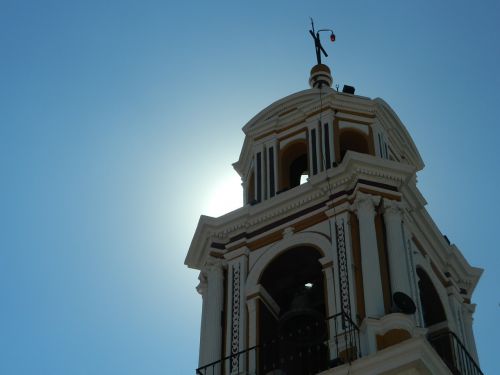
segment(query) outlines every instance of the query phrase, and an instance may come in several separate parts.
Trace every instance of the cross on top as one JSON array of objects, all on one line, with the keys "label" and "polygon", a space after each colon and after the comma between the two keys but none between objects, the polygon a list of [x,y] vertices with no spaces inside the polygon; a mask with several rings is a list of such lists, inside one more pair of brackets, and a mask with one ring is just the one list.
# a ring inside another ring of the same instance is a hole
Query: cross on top
[{"label": "cross on top", "polygon": [[314,40],[316,53],[317,65],[321,64],[321,53],[323,53],[325,57],[328,57],[328,55],[321,44],[320,36],[320,32],[327,31],[331,33],[330,38],[331,42],[335,42],[335,35],[331,29],[321,29],[317,31],[315,31],[313,19],[311,17],[311,23],[312,29],[308,31]]}]

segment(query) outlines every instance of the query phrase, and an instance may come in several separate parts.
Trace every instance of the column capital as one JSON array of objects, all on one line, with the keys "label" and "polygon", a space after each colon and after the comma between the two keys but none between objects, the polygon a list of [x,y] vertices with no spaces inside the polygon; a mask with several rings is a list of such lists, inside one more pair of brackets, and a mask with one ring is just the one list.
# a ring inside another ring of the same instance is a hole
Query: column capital
[{"label": "column capital", "polygon": [[205,269],[207,274],[208,279],[215,277],[218,279],[222,280],[223,278],[223,267],[221,263],[219,262],[211,262],[206,265]]},{"label": "column capital", "polygon": [[379,204],[381,198],[370,194],[366,194],[361,192],[357,192],[355,200],[352,206],[354,210],[358,215],[366,215],[375,216],[375,206]]},{"label": "column capital", "polygon": [[383,202],[383,212],[385,217],[393,217],[402,216],[403,212],[404,205],[401,202],[393,200],[385,199],[384,197]]}]

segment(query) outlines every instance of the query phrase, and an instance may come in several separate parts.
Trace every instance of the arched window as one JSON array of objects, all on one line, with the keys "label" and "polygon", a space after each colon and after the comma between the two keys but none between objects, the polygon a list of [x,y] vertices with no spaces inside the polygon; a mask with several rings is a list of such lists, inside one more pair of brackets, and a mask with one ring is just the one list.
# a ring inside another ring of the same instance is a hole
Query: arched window
[{"label": "arched window", "polygon": [[266,268],[261,277],[260,284],[267,292],[279,310],[271,311],[265,304],[261,304],[259,310],[260,361],[260,373],[265,374],[278,371],[291,375],[299,375],[307,373],[316,373],[326,368],[328,363],[328,348],[325,344],[328,332],[325,321],[325,314],[326,308],[322,267],[318,260],[321,256],[317,250],[311,247],[302,246],[290,249],[273,260]]},{"label": "arched window", "polygon": [[306,142],[301,140],[288,145],[280,154],[280,190],[284,190],[298,186],[305,181],[304,176],[308,176],[308,159],[307,146]]},{"label": "arched window", "polygon": [[418,284],[425,328],[437,324],[446,321],[446,315],[440,298],[430,278],[424,270],[418,267],[416,272],[419,279]]},{"label": "arched window", "polygon": [[468,366],[468,362],[463,360],[466,357],[461,357],[462,349],[462,345],[453,333],[449,329],[447,322],[446,314],[441,300],[430,278],[426,272],[418,267],[416,271],[419,279],[418,284],[424,322],[424,326],[428,329],[428,340],[442,359],[447,365],[453,374],[464,374],[469,372],[463,370],[463,366]]},{"label": "arched window", "polygon": [[341,131],[339,139],[340,147],[340,159],[342,160],[344,157],[346,152],[349,150],[361,153],[370,154],[369,147],[367,136],[359,131],[354,129],[345,129]]}]

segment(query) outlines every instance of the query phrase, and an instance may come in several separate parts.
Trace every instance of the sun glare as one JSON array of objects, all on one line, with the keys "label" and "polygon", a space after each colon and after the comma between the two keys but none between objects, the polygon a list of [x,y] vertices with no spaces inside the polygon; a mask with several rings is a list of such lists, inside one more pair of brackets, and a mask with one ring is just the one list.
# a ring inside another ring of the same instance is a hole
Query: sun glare
[{"label": "sun glare", "polygon": [[240,177],[235,173],[224,175],[214,179],[206,188],[206,201],[204,207],[203,214],[215,217],[223,215],[242,206],[243,202],[242,196],[243,196]]}]

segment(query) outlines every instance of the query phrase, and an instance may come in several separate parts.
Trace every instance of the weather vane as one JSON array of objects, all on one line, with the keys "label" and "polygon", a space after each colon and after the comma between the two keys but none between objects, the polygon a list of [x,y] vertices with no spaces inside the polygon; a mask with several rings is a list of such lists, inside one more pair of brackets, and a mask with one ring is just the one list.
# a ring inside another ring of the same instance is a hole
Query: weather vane
[{"label": "weather vane", "polygon": [[314,28],[314,23],[312,17],[311,19],[311,23],[312,29],[310,30],[309,31],[314,40],[316,53],[317,63],[318,65],[321,64],[321,53],[323,53],[325,57],[328,57],[328,55],[321,44],[320,37],[320,32],[322,32],[326,31],[331,33],[330,38],[331,42],[335,42],[335,35],[332,29],[323,29],[319,30],[316,32]]}]

